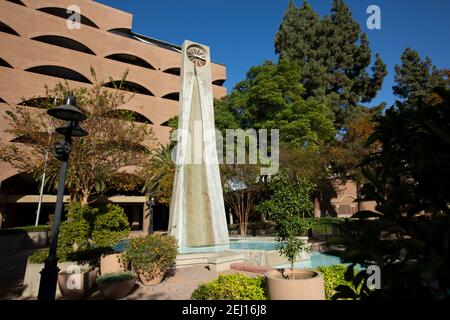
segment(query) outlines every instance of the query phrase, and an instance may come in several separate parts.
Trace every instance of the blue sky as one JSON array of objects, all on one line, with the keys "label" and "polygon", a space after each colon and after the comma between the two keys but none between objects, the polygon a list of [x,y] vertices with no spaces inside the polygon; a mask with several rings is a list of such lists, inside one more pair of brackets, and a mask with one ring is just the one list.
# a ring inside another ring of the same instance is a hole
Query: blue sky
[{"label": "blue sky", "polygon": [[[202,43],[210,46],[213,60],[227,65],[227,80],[225,84],[229,93],[236,83],[244,79],[249,68],[266,60],[276,61],[273,42],[284,12],[287,6],[288,0],[144,0],[100,0],[100,2],[134,14],[133,31],[145,35],[179,45],[186,39]],[[373,54],[379,52],[387,65],[389,73],[379,94],[369,105],[375,105],[384,101],[391,105],[394,100],[392,93],[394,74],[394,66],[399,63],[401,54],[405,48],[409,46],[418,51],[422,57],[429,56],[435,65],[441,68],[450,68],[450,0],[345,0],[354,16],[368,36]],[[367,7],[374,4],[381,8],[381,30],[368,30],[365,22],[369,16],[366,12]],[[332,0],[309,0],[311,4],[320,15],[329,14]],[[296,5],[301,5],[304,0],[295,0]]]}]

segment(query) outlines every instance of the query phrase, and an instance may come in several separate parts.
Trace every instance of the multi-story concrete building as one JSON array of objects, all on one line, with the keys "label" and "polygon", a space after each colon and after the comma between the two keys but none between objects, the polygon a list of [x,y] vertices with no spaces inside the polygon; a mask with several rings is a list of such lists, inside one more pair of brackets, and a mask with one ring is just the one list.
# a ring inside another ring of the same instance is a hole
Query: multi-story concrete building
[{"label": "multi-story concrete building", "polygon": [[[137,114],[136,118],[150,126],[160,143],[168,143],[170,129],[166,121],[178,114],[181,58],[179,46],[171,44],[132,32],[132,15],[127,13],[90,0],[0,0],[0,114],[0,139],[15,144],[14,138],[7,133],[8,123],[3,115],[13,105],[20,105],[26,108],[32,104],[29,97],[38,98],[45,94],[44,84],[51,87],[64,79],[73,87],[89,87],[94,81],[90,73],[91,66],[95,69],[98,81],[106,81],[111,79],[119,81],[127,68],[129,72],[125,86],[131,91],[136,92],[134,98],[122,108]],[[0,163],[0,226],[7,227],[28,224],[33,224],[39,199],[39,190],[38,185],[29,174],[22,173],[5,163]],[[118,195],[109,197],[108,201],[120,204],[126,209],[133,230],[147,230],[146,198],[142,195],[133,195],[125,196]],[[213,63],[212,68],[213,94],[217,98],[226,95],[226,88],[222,86],[226,79],[226,66]],[[48,214],[53,213],[55,194],[46,194],[43,198],[43,212],[40,223],[47,223]],[[80,9],[80,24],[78,29],[71,18],[74,4]]]}]

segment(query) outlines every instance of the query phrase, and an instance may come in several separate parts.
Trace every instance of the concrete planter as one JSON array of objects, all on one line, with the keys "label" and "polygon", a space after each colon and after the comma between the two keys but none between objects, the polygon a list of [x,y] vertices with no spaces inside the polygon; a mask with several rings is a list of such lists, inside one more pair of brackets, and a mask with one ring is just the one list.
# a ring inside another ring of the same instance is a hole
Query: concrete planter
[{"label": "concrete planter", "polygon": [[[26,269],[23,283],[23,287],[22,298],[31,299],[37,298],[39,290],[40,278],[40,272],[44,267],[44,263],[35,264],[37,263],[30,263],[28,260]],[[78,262],[59,262],[58,267],[63,271],[78,265]],[[58,285],[56,291],[56,298],[58,299],[62,298],[61,292]]]},{"label": "concrete planter", "polygon": [[136,278],[126,280],[109,282],[97,282],[98,287],[105,299],[112,300],[119,299],[124,297],[128,295],[133,289],[136,282]]},{"label": "concrete planter", "polygon": [[292,272],[288,269],[271,270],[265,274],[267,295],[270,300],[325,300],[325,295],[324,282],[322,274],[314,270],[302,269],[294,269],[294,274],[297,279],[286,279],[285,276],[290,276]]},{"label": "concrete planter", "polygon": [[90,271],[85,272],[73,273],[65,271],[58,273],[58,285],[64,299],[71,300],[79,300],[90,295],[92,293],[96,283],[95,281],[99,270],[97,268]]},{"label": "concrete planter", "polygon": [[19,234],[1,235],[0,236],[0,256],[8,256],[13,255],[22,250],[23,249],[23,245],[26,234],[27,233],[17,233]]},{"label": "concrete planter", "polygon": [[123,264],[122,260],[123,261],[122,255],[123,254],[119,253],[118,254],[114,254],[102,255],[100,259],[100,273],[103,275],[108,273],[112,273],[125,272],[127,267]]},{"label": "concrete planter", "polygon": [[37,231],[33,232],[29,232],[27,233],[27,237],[25,239],[24,247],[27,249],[31,249],[44,248],[48,246],[49,244],[49,231]]}]

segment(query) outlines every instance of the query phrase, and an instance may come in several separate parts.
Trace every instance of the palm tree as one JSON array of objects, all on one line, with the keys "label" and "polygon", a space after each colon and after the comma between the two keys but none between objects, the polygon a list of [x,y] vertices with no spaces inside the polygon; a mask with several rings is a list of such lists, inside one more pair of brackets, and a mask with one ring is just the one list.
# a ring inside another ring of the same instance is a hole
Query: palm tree
[{"label": "palm tree", "polygon": [[170,205],[174,180],[175,168],[175,163],[173,162],[171,153],[173,148],[173,144],[162,145],[160,144],[142,170],[141,175],[145,181],[143,191],[149,193],[153,193],[158,200],[158,203],[166,205]]}]

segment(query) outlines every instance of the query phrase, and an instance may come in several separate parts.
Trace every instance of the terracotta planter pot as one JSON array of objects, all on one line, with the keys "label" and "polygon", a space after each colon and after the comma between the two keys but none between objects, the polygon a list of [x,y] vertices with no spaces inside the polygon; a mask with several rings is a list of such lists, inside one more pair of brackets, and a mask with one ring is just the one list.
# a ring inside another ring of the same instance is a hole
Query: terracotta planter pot
[{"label": "terracotta planter pot", "polygon": [[[302,269],[294,269],[295,280],[287,279],[283,276],[283,269],[269,271],[265,274],[267,295],[270,300],[325,300],[325,295],[324,282],[322,274],[314,270]],[[290,269],[284,269],[284,276],[292,275]]]},{"label": "terracotta planter pot", "polygon": [[121,262],[122,253],[117,253],[119,254],[114,254],[102,255],[100,259],[100,273],[102,274],[123,272],[127,270],[126,269],[125,265]]},{"label": "terracotta planter pot", "polygon": [[161,271],[160,272],[149,275],[150,274],[145,274],[142,272],[139,271],[137,272],[139,279],[144,286],[152,286],[160,284],[164,278],[165,272]]},{"label": "terracotta planter pot", "polygon": [[136,278],[121,281],[109,282],[97,282],[98,287],[104,298],[109,300],[118,299],[122,298],[126,296],[132,291],[134,286],[136,282]]},{"label": "terracotta planter pot", "polygon": [[79,300],[91,294],[95,285],[95,280],[98,273],[98,269],[94,269],[94,270],[86,272],[78,273],[69,273],[65,271],[58,273],[58,285],[60,289],[62,295],[64,299],[73,300]]}]

